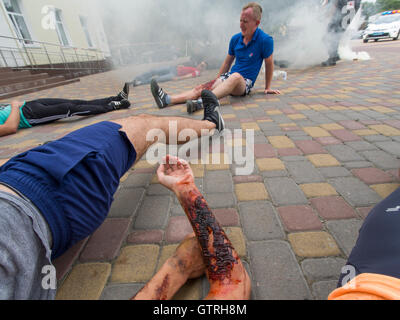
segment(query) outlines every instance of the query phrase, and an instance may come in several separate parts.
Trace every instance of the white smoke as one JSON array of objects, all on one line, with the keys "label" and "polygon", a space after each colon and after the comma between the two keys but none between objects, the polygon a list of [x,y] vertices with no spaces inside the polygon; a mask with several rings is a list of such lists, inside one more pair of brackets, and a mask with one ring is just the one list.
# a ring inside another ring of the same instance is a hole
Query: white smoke
[{"label": "white smoke", "polygon": [[[133,55],[131,63],[135,64],[144,49],[140,48],[140,43],[157,42],[166,43],[179,49],[181,55],[197,55],[208,61],[212,68],[219,68],[228,52],[229,41],[232,36],[241,31],[239,26],[241,9],[248,1],[244,0],[201,0],[113,0],[97,0],[99,8],[103,15],[105,27],[111,46],[122,45],[133,45],[137,50],[137,58]],[[274,59],[289,62],[290,67],[303,68],[319,64],[328,58],[328,25],[330,21],[321,5],[319,0],[258,0],[263,8],[263,17],[260,27],[267,33],[274,37],[275,43]],[[348,47],[342,55],[348,57]]]},{"label": "white smoke", "polygon": [[352,37],[359,29],[364,20],[362,16],[362,11],[360,8],[343,36],[339,45],[339,56],[344,60],[370,60],[370,55],[366,52],[355,52],[352,47],[352,43],[351,41]]}]

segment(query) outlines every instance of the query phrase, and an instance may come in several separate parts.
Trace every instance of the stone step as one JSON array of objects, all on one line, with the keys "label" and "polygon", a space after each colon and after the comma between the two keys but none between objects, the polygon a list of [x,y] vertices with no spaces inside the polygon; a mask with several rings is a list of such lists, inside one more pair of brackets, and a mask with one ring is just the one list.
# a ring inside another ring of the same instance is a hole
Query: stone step
[{"label": "stone step", "polygon": [[0,86],[0,94],[4,94],[22,90],[25,89],[43,86],[44,85],[62,81],[65,80],[64,76],[56,76],[54,77],[50,77],[43,79],[32,80],[24,82],[22,82],[6,85]]},{"label": "stone step", "polygon": [[36,80],[49,78],[49,75],[46,73],[42,73],[40,74],[32,75],[30,74],[24,77],[19,77],[21,76],[15,77],[14,74],[11,74],[9,78],[5,78],[1,79],[0,77],[0,87],[12,84],[19,83]]},{"label": "stone step", "polygon": [[74,79],[61,81],[47,84],[41,86],[28,88],[20,90],[2,94],[0,94],[0,101],[14,97],[15,97],[40,91],[60,86],[62,86],[74,83],[80,81],[79,77],[78,79]]},{"label": "stone step", "polygon": [[14,78],[19,78],[23,79],[23,78],[31,75],[31,72],[28,70],[17,71],[9,70],[7,72],[7,70],[4,72],[0,71],[0,80],[6,79],[11,77]]}]

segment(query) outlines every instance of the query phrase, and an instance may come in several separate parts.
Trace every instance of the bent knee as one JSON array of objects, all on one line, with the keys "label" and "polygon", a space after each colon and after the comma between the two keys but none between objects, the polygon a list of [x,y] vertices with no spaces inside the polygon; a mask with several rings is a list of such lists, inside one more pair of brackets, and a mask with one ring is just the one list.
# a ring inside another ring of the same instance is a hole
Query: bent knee
[{"label": "bent knee", "polygon": [[234,73],[230,75],[229,78],[230,79],[233,81],[244,81],[244,79],[242,75],[238,73]]}]

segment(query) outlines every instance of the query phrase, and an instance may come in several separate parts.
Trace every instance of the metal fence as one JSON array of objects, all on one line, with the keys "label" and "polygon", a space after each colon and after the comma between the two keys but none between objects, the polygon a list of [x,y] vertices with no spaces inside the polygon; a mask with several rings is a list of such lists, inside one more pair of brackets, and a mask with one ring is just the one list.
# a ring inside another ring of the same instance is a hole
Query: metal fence
[{"label": "metal fence", "polygon": [[7,67],[11,67],[16,69],[37,70],[66,70],[70,71],[77,70],[103,70],[102,62],[110,54],[97,49],[92,49],[72,47],[67,47],[57,44],[5,36],[0,35],[0,66]]}]

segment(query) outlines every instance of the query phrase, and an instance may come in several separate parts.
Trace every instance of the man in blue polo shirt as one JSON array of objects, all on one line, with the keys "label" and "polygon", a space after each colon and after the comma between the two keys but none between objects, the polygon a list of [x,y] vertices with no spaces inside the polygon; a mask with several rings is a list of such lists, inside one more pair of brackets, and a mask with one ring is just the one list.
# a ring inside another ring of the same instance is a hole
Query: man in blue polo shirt
[{"label": "man in blue polo shirt", "polygon": [[[265,62],[265,94],[280,94],[279,90],[275,90],[271,88],[274,68],[273,59],[273,53],[274,45],[273,38],[258,28],[261,21],[262,9],[260,5],[252,1],[243,8],[240,19],[240,24],[241,32],[233,36],[230,42],[228,54],[220,69],[216,79],[205,84],[200,85],[189,91],[176,95],[167,95],[154,79],[151,84],[151,91],[159,108],[164,108],[170,105],[182,103],[186,101],[188,113],[192,113],[202,108],[202,102],[199,98],[202,90],[211,90],[219,99],[229,95],[236,96],[245,96],[249,94],[255,83],[260,71],[263,61]],[[236,58],[235,65],[230,69]]]}]

